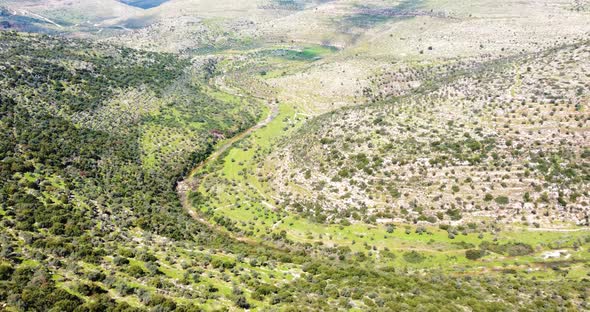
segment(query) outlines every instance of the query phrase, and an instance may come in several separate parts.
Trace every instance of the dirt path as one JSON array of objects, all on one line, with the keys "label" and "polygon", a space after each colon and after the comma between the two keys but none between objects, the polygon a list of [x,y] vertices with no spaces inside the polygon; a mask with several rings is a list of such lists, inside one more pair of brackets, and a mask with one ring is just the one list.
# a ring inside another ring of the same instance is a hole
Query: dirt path
[{"label": "dirt path", "polygon": [[210,163],[216,160],[236,142],[244,138],[253,132],[269,124],[278,114],[278,106],[275,104],[270,104],[270,112],[266,118],[250,128],[224,142],[217,150],[191,170],[187,177],[177,185],[177,191],[183,207],[193,219],[205,225],[215,231],[221,232],[238,241],[250,244],[259,244],[251,238],[239,236],[218,225],[214,225],[204,218],[196,211],[193,208],[189,201],[188,195],[190,191],[198,189],[200,180],[204,177],[200,176],[196,174]]},{"label": "dirt path", "polygon": [[26,10],[21,10],[22,15],[25,16],[31,16],[35,18],[40,19],[46,22],[56,26],[60,28],[63,28],[63,26],[43,16]]},{"label": "dirt path", "polygon": [[227,140],[214,152],[198,165],[191,170],[189,174],[187,179],[191,179],[194,175],[213,161],[215,161],[222,154],[230,148],[235,142],[239,141],[253,132],[269,124],[278,114],[278,106],[273,104],[270,106],[271,110],[268,116],[257,124],[235,136]]}]

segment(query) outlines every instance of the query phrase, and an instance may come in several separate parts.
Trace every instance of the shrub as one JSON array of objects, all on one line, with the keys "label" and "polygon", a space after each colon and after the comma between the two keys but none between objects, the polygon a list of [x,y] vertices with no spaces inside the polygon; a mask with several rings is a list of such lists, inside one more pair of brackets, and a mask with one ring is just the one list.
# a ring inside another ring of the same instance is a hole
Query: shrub
[{"label": "shrub", "polygon": [[250,308],[250,304],[249,304],[244,296],[240,296],[236,299],[235,303],[237,307],[244,309],[248,309]]},{"label": "shrub", "polygon": [[395,229],[395,225],[389,224],[391,225],[387,225],[386,230],[387,233],[393,233]]},{"label": "shrub", "polygon": [[91,296],[97,294],[103,294],[107,292],[106,290],[95,284],[93,284],[95,283],[89,284],[84,283],[82,284],[77,285],[76,290],[81,294],[85,296]]},{"label": "shrub", "polygon": [[12,266],[9,264],[1,264],[0,267],[0,280],[9,280],[14,270]]},{"label": "shrub", "polygon": [[126,258],[117,256],[113,258],[113,263],[118,266],[126,265],[129,264],[129,260]]},{"label": "shrub", "polygon": [[495,197],[495,202],[500,205],[505,205],[509,203],[509,199],[505,196],[500,196],[496,198]]},{"label": "shrub", "polygon": [[468,249],[470,250],[466,250],[465,254],[467,259],[472,260],[476,260],[481,258],[485,256],[485,250],[475,249]]},{"label": "shrub", "polygon": [[411,251],[403,254],[403,257],[406,262],[411,263],[419,263],[424,261],[425,259],[425,257],[421,254],[415,251]]},{"label": "shrub", "polygon": [[488,250],[500,254],[506,254],[510,256],[521,256],[530,254],[534,252],[533,247],[527,244],[523,243],[510,243],[501,245],[496,243],[492,243],[485,241],[480,244],[480,248],[483,250]]},{"label": "shrub", "polygon": [[530,245],[522,243],[515,243],[513,244],[508,244],[506,247],[506,251],[509,256],[521,256],[530,254],[534,252],[534,249]]},{"label": "shrub", "polygon": [[88,279],[91,281],[101,281],[105,279],[106,277],[107,276],[103,273],[99,271],[92,271],[87,274]]},{"label": "shrub", "polygon": [[531,202],[531,197],[529,192],[526,192],[523,197],[523,200],[526,202]]},{"label": "shrub", "polygon": [[396,255],[392,252],[388,250],[384,250],[380,252],[380,255],[385,258],[390,259],[392,260],[396,258]]},{"label": "shrub", "polygon": [[177,307],[175,302],[172,300],[163,296],[164,295],[155,294],[150,297],[148,302],[147,305],[153,307],[158,307],[154,310],[159,311],[175,311]]},{"label": "shrub", "polygon": [[438,221],[437,217],[431,215],[431,216],[426,217],[426,221],[428,221],[430,223],[436,223]]},{"label": "shrub", "polygon": [[127,272],[132,276],[137,278],[141,277],[145,275],[145,273],[142,267],[138,265],[132,265],[128,268]]},{"label": "shrub", "polygon": [[461,213],[459,209],[448,209],[446,212],[449,217],[454,221],[461,220],[462,218],[462,217]]}]

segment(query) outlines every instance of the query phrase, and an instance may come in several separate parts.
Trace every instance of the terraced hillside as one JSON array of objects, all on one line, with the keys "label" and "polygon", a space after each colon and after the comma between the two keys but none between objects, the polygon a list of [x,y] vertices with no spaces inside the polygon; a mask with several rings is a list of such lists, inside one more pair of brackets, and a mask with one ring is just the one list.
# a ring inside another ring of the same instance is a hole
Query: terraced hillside
[{"label": "terraced hillside", "polygon": [[590,95],[589,57],[590,46],[586,41],[542,52],[469,65],[456,64],[445,65],[445,74],[438,68],[426,67],[419,72],[434,74],[408,95],[398,97],[399,91],[387,85],[415,80],[416,72],[400,71],[386,72],[376,79],[382,98],[389,98],[376,104],[346,109],[321,116],[293,135],[269,160],[271,168],[259,171],[280,195],[281,207],[331,222],[386,222],[466,223],[484,220],[495,220],[503,223],[522,222],[530,225],[545,226],[562,223],[588,224],[589,157],[590,149],[587,99]]}]

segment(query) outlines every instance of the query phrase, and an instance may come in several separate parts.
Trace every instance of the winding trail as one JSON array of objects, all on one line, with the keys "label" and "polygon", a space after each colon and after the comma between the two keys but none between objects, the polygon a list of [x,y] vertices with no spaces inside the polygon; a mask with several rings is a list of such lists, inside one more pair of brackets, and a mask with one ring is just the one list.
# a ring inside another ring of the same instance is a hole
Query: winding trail
[{"label": "winding trail", "polygon": [[28,15],[38,19],[40,19],[44,21],[60,28],[63,28],[63,26],[55,22],[50,19],[38,14],[25,10],[20,10],[22,14],[20,15],[25,16],[27,16]]},{"label": "winding trail", "polygon": [[188,195],[190,191],[197,190],[199,186],[200,181],[204,177],[196,174],[211,163],[215,161],[235,143],[241,140],[253,132],[267,125],[275,119],[279,112],[277,104],[269,104],[270,111],[267,117],[261,121],[237,135],[225,141],[216,151],[211,154],[204,160],[191,170],[185,179],[177,184],[177,192],[181,201],[182,206],[193,219],[205,225],[209,228],[215,231],[221,232],[238,241],[250,244],[258,244],[258,242],[251,238],[237,235],[221,226],[213,224],[201,216],[198,212],[194,210],[189,200]]},{"label": "winding trail", "polygon": [[235,142],[239,141],[253,132],[269,124],[273,120],[275,119],[278,114],[278,107],[275,103],[270,105],[270,112],[266,118],[255,125],[249,128],[235,136],[227,140],[214,152],[190,171],[187,179],[191,179],[202,169],[212,162],[219,158],[219,156],[229,149]]}]

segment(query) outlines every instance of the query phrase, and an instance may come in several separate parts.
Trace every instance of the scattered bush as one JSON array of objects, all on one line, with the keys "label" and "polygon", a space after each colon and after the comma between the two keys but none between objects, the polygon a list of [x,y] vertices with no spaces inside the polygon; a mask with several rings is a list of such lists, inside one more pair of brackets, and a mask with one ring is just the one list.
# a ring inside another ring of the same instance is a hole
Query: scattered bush
[{"label": "scattered bush", "polygon": [[468,249],[470,250],[466,250],[465,254],[467,259],[472,260],[476,260],[481,258],[485,256],[486,253],[485,250],[477,249]]}]

